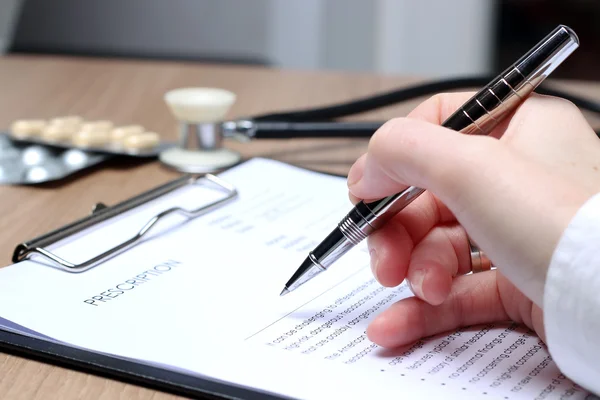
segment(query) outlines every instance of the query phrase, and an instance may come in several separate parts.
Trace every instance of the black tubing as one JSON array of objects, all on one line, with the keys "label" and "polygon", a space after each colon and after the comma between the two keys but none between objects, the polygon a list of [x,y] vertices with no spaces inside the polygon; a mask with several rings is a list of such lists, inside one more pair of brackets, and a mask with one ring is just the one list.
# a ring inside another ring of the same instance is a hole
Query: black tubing
[{"label": "black tubing", "polygon": [[[420,97],[448,91],[455,91],[460,89],[477,88],[487,85],[493,77],[482,77],[455,78],[419,84],[348,102],[330,105],[324,107],[259,115],[251,118],[255,121],[268,121],[309,122],[325,121],[365,112]],[[572,102],[581,109],[600,114],[600,103],[558,90],[550,88],[544,83],[535,90],[539,93],[563,98]]]},{"label": "black tubing", "polygon": [[276,139],[299,138],[369,138],[385,121],[365,122],[292,122],[261,121],[256,123],[256,129],[254,137],[258,139]]}]

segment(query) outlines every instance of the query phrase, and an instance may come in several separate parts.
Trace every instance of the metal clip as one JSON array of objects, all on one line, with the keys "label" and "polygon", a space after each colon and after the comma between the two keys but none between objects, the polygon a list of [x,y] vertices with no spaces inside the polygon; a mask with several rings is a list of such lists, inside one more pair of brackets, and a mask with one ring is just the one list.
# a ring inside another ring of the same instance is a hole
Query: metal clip
[{"label": "metal clip", "polygon": [[[92,268],[108,258],[112,257],[130,248],[140,241],[157,223],[172,214],[182,214],[191,219],[205,214],[228,203],[238,196],[238,192],[234,187],[214,175],[208,174],[199,177],[186,176],[121,203],[112,207],[107,206],[101,203],[96,204],[91,215],[73,223],[27,242],[22,243],[17,246],[13,254],[13,262],[18,262],[33,254],[38,254],[50,260],[62,270],[70,272],[82,272]],[[163,211],[151,218],[137,233],[127,240],[100,254],[78,264],[67,261],[46,249],[47,246],[83,230],[175,190],[185,185],[201,183],[205,180],[210,181],[226,192],[225,197],[195,209],[190,210],[178,207],[174,207]]]}]

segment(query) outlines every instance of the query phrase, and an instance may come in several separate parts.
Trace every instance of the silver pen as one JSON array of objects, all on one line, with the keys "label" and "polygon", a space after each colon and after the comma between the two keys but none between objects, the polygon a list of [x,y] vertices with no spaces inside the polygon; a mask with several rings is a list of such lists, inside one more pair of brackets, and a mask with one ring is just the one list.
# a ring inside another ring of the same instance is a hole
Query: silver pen
[{"label": "silver pen", "polygon": [[[517,61],[478,92],[444,122],[442,126],[467,134],[487,135],[498,123],[521,104],[547,76],[551,74],[579,45],[578,36],[568,27],[560,25]],[[401,192],[370,203],[359,202],[342,220],[338,225],[308,256],[285,285],[280,295],[282,296],[296,289],[328,268],[337,260],[422,194],[426,190],[412,186]]]}]

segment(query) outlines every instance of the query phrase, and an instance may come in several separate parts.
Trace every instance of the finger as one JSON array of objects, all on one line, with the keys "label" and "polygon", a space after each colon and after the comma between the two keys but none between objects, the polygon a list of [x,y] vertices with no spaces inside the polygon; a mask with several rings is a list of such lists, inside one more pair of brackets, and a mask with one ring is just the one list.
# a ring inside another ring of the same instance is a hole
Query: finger
[{"label": "finger", "polygon": [[[415,108],[412,112],[407,115],[408,118],[412,118],[440,125],[457,110],[465,104],[476,92],[461,92],[459,93],[443,93],[435,95]],[[512,116],[516,112],[512,111],[491,130],[488,135],[495,138],[502,137],[510,122]]]},{"label": "finger", "polygon": [[410,259],[410,255],[414,248],[428,233],[435,225],[452,223],[456,220],[450,211],[430,193],[426,192],[412,203],[380,229],[372,233],[367,240],[371,257],[371,264],[374,275],[382,285],[390,287],[399,285],[406,278]]},{"label": "finger", "polygon": [[415,248],[412,253],[407,276],[411,289],[417,297],[433,305],[438,305],[445,301],[451,291],[453,279],[457,274],[465,274],[471,271],[470,247],[466,231],[458,224],[434,227]]},{"label": "finger", "polygon": [[436,94],[420,104],[406,116],[435,124],[440,125],[469,99],[476,93],[474,92],[461,92],[457,93],[446,93]]},{"label": "finger", "polygon": [[531,314],[532,320],[531,325],[538,335],[542,341],[546,342],[546,336],[544,328],[543,315],[543,310],[539,307],[533,303]]},{"label": "finger", "polygon": [[421,338],[456,329],[463,326],[510,320],[509,316],[505,310],[502,300],[497,289],[496,270],[458,277],[454,281],[451,294],[445,302],[438,306],[431,305],[415,297],[404,299],[394,304],[372,321],[368,328],[367,333],[370,340],[383,347],[391,348],[408,344]]},{"label": "finger", "polygon": [[499,292],[505,309],[512,320],[523,323],[529,327],[535,330],[539,337],[545,341],[545,334],[543,326],[543,311],[531,301],[521,292],[502,274],[497,274],[497,284],[500,289]]},{"label": "finger", "polygon": [[[439,171],[439,173],[452,175],[457,168],[465,169],[474,153],[484,154],[486,149],[471,145],[474,140],[457,140],[460,136],[464,139],[467,135],[442,127],[443,122],[473,96],[474,92],[464,92],[462,93],[443,93],[431,97],[419,105],[405,118],[392,119],[379,128],[370,140],[368,153],[355,168],[353,180],[349,183],[349,188],[354,198],[381,198],[399,192],[408,185],[416,185],[417,181],[431,181],[431,172]],[[510,118],[493,129],[489,136],[500,137],[511,119]],[[411,166],[406,173],[401,173],[407,166]],[[481,137],[477,137],[476,143],[480,141]],[[463,161],[457,164],[457,159]],[[417,177],[430,178],[426,180]],[[432,126],[439,127],[434,130]],[[418,186],[424,187],[425,183]],[[414,163],[420,161],[419,165]]]},{"label": "finger", "polygon": [[[433,124],[440,125],[474,94],[474,92],[466,92],[464,93],[445,93],[434,95],[419,105],[408,114],[407,118],[428,122]],[[348,185],[350,189],[362,178],[366,159],[366,155],[362,155],[352,167],[348,175]],[[386,185],[385,191],[389,194],[396,193],[407,187],[399,182],[389,182],[385,179],[383,183]],[[390,128],[390,125],[394,125],[393,119],[382,126],[374,136],[379,132]],[[351,191],[350,196],[351,200],[364,199],[365,197]],[[376,199],[384,196],[375,195],[367,198]],[[374,181],[373,185],[383,184]]]},{"label": "finger", "polygon": [[[364,166],[366,159],[366,154],[364,154],[358,158],[349,170],[347,180],[349,186],[361,179],[362,177]],[[357,203],[361,200],[355,196],[349,191],[349,198],[353,205]]]},{"label": "finger", "polygon": [[[347,181],[350,186],[352,183],[361,179],[364,168],[364,164],[366,160],[366,154],[364,154],[358,158],[349,171]],[[355,196],[349,191],[348,195],[351,202],[354,205],[360,201],[368,202],[377,200],[377,198],[373,198],[367,199],[363,198],[359,198]]]},{"label": "finger", "polygon": [[409,118],[398,118],[385,123],[372,137],[366,157],[361,161],[362,171],[358,180],[349,185],[352,195],[358,198],[380,198],[399,192],[408,185],[437,190],[441,195],[456,197],[469,180],[473,180],[473,176],[480,174],[473,166],[486,166],[500,148],[497,140],[486,137],[465,135],[441,126]]}]

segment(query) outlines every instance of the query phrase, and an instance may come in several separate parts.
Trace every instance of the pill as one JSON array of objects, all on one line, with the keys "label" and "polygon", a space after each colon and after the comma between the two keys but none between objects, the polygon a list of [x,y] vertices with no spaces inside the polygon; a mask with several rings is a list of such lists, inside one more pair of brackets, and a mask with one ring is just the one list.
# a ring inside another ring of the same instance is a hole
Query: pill
[{"label": "pill", "polygon": [[112,129],[111,134],[111,141],[116,144],[122,143],[123,139],[128,136],[136,134],[140,134],[144,132],[144,128],[140,125],[129,125],[125,126],[120,126]]},{"label": "pill", "polygon": [[70,149],[63,153],[61,157],[65,165],[71,168],[76,168],[83,165],[87,162],[89,158],[88,154],[78,149]]},{"label": "pill", "polygon": [[110,142],[110,131],[106,130],[81,130],[73,135],[72,139],[72,143],[78,146],[88,147],[93,146],[104,146]]},{"label": "pill", "polygon": [[83,118],[79,116],[73,115],[69,115],[71,116],[63,116],[54,118],[50,120],[50,124],[65,125],[75,125],[80,126],[83,122]]},{"label": "pill", "polygon": [[84,123],[81,127],[82,131],[109,130],[113,128],[113,124],[111,121],[105,120],[101,120],[97,121],[92,121]]},{"label": "pill", "polygon": [[155,146],[159,143],[160,139],[159,135],[154,132],[143,132],[145,133],[131,135],[126,137],[123,141],[123,146],[129,149],[144,149],[151,148]]},{"label": "pill", "polygon": [[22,165],[31,166],[43,164],[47,159],[49,159],[52,155],[51,151],[46,147],[36,145],[25,148],[22,152],[21,155],[21,161]]},{"label": "pill", "polygon": [[60,176],[64,173],[64,167],[61,163],[54,159],[49,159],[44,164],[32,166],[25,171],[25,177],[27,181],[31,183],[42,182],[50,180]]},{"label": "pill", "polygon": [[52,123],[43,130],[41,136],[44,140],[53,141],[59,141],[66,140],[70,139],[72,135],[76,132],[78,128],[76,125],[72,125],[59,123]]},{"label": "pill", "polygon": [[40,134],[46,125],[46,122],[43,120],[35,120],[18,120],[12,123],[10,130],[13,136],[23,138],[32,136],[36,136]]}]

